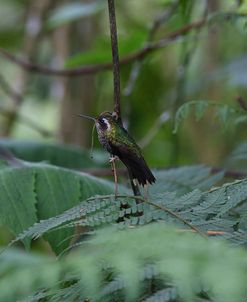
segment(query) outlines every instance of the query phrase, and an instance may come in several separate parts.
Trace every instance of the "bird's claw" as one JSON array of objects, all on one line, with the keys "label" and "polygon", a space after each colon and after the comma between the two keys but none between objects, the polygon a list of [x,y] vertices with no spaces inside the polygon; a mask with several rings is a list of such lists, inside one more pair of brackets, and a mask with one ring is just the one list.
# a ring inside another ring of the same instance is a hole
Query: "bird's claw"
[{"label": "bird's claw", "polygon": [[110,164],[111,163],[117,160],[119,158],[116,156],[111,156],[109,159]]}]

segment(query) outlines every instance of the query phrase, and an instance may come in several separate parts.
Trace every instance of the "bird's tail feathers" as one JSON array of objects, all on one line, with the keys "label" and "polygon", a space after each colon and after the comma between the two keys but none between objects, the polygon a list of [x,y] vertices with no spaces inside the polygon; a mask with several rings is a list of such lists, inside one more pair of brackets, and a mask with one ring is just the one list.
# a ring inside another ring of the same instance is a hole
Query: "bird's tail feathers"
[{"label": "bird's tail feathers", "polygon": [[139,184],[143,186],[149,183],[151,184],[155,182],[156,180],[154,176],[148,166],[143,157],[137,157],[136,155],[136,157],[121,159],[126,166],[129,171],[135,180],[136,179],[137,179]]}]

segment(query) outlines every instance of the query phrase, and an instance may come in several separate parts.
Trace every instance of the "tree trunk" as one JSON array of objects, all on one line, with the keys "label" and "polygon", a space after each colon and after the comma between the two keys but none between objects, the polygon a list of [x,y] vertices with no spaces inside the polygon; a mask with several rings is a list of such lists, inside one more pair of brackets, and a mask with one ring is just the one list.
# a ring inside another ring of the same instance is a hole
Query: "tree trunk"
[{"label": "tree trunk", "polygon": [[[89,145],[92,124],[84,122],[75,115],[81,113],[90,114],[94,101],[94,83],[95,75],[86,75],[84,76],[78,77],[65,80],[60,78],[59,80],[64,87],[64,92],[60,100],[61,102],[60,126],[59,135],[61,140],[66,143],[70,143],[80,145],[85,147]],[[67,55],[89,50],[93,41],[97,34],[97,29],[96,18],[90,17],[78,22],[67,30],[67,36],[69,48],[64,51],[64,60],[69,56]]]}]

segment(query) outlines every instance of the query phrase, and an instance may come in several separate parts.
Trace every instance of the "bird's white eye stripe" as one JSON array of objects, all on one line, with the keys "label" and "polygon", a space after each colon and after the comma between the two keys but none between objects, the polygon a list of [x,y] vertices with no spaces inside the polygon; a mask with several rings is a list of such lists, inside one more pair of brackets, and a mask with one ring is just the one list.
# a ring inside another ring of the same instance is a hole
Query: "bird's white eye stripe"
[{"label": "bird's white eye stripe", "polygon": [[107,119],[106,118],[102,118],[102,120],[106,125],[108,130],[110,127],[110,125]]}]

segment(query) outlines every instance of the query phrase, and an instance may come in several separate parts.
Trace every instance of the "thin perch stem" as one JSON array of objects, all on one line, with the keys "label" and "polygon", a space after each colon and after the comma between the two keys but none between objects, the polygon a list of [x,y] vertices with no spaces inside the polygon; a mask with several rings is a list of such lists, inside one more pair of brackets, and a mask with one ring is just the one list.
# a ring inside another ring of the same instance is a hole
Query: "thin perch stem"
[{"label": "thin perch stem", "polygon": [[[121,111],[120,98],[120,65],[118,51],[117,27],[116,25],[115,6],[114,0],[108,0],[108,4],[109,18],[110,25],[111,45],[112,49],[113,67],[113,71],[114,93],[114,108],[113,113],[115,116],[118,122],[122,125]],[[132,188],[134,195],[140,195],[140,191],[138,185],[134,182],[133,178],[132,173],[129,172],[129,176],[131,183]]]},{"label": "thin perch stem", "polygon": [[118,47],[117,28],[116,24],[115,7],[114,0],[108,0],[108,4],[109,18],[110,26],[111,44],[112,48],[113,68],[113,72],[114,92],[114,112],[116,115],[117,120],[122,123],[121,121],[121,117],[120,96],[120,67],[118,51]]},{"label": "thin perch stem", "polygon": [[114,176],[115,190],[115,199],[117,199],[118,191],[118,180],[116,166],[115,160],[116,162],[116,157],[112,156],[110,159],[111,167],[112,167],[112,171]]}]

